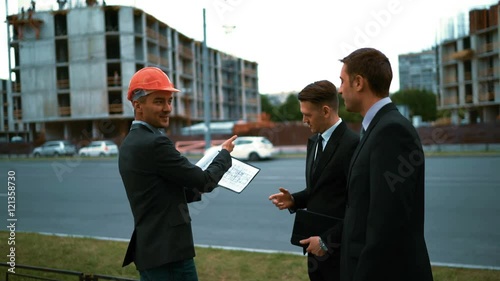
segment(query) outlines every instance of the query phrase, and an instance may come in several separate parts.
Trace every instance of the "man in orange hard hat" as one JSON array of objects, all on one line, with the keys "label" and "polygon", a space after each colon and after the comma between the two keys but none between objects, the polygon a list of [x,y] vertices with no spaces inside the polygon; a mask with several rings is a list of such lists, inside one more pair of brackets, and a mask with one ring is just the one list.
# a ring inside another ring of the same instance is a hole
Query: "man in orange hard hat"
[{"label": "man in orange hard hat", "polygon": [[230,152],[235,148],[233,142],[236,136],[231,137],[222,144],[222,149],[207,169],[203,170],[189,161],[176,150],[173,142],[162,132],[169,124],[169,115],[172,110],[172,94],[180,91],[175,88],[169,78],[161,69],[154,67],[145,67],[134,74],[129,85],[128,98],[132,103],[136,117],[132,123],[130,131],[120,147],[119,160],[119,170],[123,181],[134,218],[134,229],[123,264],[125,266],[134,262],[142,280],[171,280],[194,281],[198,280],[194,259],[195,254],[189,212],[187,203],[200,200],[202,193],[212,191],[224,174],[231,166]]}]

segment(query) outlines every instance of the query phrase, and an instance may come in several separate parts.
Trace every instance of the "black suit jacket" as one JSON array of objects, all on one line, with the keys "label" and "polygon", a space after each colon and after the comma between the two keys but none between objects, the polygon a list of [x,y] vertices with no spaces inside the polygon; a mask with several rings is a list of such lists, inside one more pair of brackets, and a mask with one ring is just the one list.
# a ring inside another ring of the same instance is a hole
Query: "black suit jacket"
[{"label": "black suit jacket", "polygon": [[[223,175],[231,167],[231,159],[228,150],[222,150],[205,171],[193,164],[176,150],[174,144],[164,135],[141,124],[133,124],[129,133],[121,145],[119,155],[119,169],[126,191],[134,218],[134,229],[124,261],[123,266],[135,261],[137,269],[142,270],[157,267],[166,263],[188,259],[195,256],[189,212],[187,202],[199,199],[200,192],[211,192]],[[186,194],[197,194],[199,198],[186,198]]]},{"label": "black suit jacket", "polygon": [[[313,174],[311,170],[314,159],[318,134],[316,134],[309,138],[307,146],[306,167],[306,188],[299,192],[292,194],[295,201],[294,210],[299,209],[306,208],[311,211],[339,218],[343,218],[345,213],[347,179],[350,160],[359,141],[359,136],[355,133],[348,129],[345,123],[341,122],[333,132],[329,140],[324,149],[318,165]],[[328,248],[340,243],[342,228],[340,224],[336,227],[331,229],[326,233],[320,235],[321,239],[327,244]]]},{"label": "black suit jacket", "polygon": [[390,103],[381,108],[371,122],[352,159],[348,183],[348,197],[341,248],[341,276],[343,281],[426,281],[433,280],[428,254],[424,237],[424,184],[425,160],[419,136],[410,122],[400,114],[394,104]]}]

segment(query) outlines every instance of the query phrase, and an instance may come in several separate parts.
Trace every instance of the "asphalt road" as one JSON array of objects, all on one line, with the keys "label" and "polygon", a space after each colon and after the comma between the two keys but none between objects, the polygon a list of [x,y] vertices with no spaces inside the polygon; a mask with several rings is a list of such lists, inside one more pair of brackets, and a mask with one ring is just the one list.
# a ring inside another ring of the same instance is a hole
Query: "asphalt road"
[{"label": "asphalt road", "polygon": [[[91,160],[71,159],[59,159],[0,161],[0,181],[4,187],[0,190],[1,213],[0,220],[7,224],[7,191],[9,170],[15,172],[16,193],[15,204],[16,231],[55,233],[128,239],[132,231],[133,220],[124,189],[118,171],[116,158]],[[426,159],[426,239],[432,263],[442,263],[500,267],[500,172],[500,157],[433,157]],[[286,211],[280,211],[266,199],[281,186],[293,191],[300,191],[304,186],[304,159],[276,159],[269,161],[251,163],[262,169],[254,180],[240,195],[220,187],[212,193],[204,195],[204,201],[190,205],[195,243],[205,245],[283,251],[300,253],[301,249],[288,243],[294,217]]]}]

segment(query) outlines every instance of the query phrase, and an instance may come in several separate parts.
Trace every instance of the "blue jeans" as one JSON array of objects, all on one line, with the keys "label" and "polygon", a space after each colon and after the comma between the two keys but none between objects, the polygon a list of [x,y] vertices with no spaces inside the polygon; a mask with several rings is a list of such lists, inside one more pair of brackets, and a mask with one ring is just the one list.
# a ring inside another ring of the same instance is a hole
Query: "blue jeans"
[{"label": "blue jeans", "polygon": [[140,280],[143,281],[198,281],[197,273],[194,261],[193,259],[189,259],[181,261],[170,263],[151,269],[139,271],[140,273]]}]

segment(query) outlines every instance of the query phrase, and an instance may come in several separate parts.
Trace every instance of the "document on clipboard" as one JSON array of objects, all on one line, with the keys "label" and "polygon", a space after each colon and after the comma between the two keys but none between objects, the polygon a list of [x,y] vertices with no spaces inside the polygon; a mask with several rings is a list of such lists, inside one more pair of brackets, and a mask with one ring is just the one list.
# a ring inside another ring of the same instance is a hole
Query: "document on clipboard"
[{"label": "document on clipboard", "polygon": [[[235,158],[232,158],[232,165],[222,178],[218,183],[218,185],[225,188],[237,193],[241,193],[245,189],[258,173],[261,169],[248,164],[243,162]],[[219,153],[217,150],[212,150],[212,152],[207,154],[200,159],[196,164],[198,166],[202,169],[205,170]]]}]

